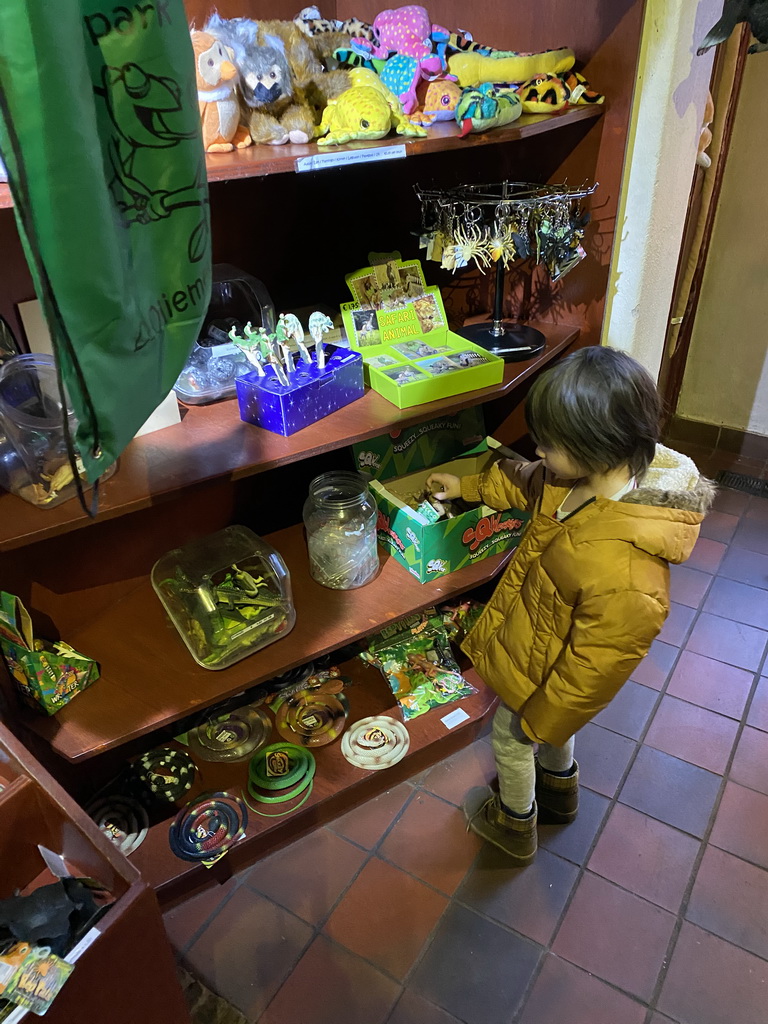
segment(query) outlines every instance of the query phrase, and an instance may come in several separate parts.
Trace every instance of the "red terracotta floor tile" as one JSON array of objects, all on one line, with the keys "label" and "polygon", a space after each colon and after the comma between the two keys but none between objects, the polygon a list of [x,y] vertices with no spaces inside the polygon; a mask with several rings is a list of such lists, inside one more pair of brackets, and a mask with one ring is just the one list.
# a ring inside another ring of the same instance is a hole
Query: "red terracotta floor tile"
[{"label": "red terracotta floor tile", "polygon": [[203,891],[191,897],[164,913],[163,918],[165,927],[172,945],[178,951],[183,951],[196,934],[214,913],[223,906],[237,886],[236,878],[232,877],[221,885],[215,883]]},{"label": "red terracotta floor tile", "polygon": [[343,1024],[357,1022],[364,1024],[384,1024],[401,991],[397,983],[322,935],[317,937],[260,1019],[258,1024]]},{"label": "red terracotta floor tile", "polygon": [[768,796],[768,734],[757,729],[746,727],[741,736],[736,751],[729,775],[730,780],[748,788],[756,790]]},{"label": "red terracotta floor tile", "polygon": [[636,742],[590,723],[577,733],[575,748],[575,755],[580,767],[580,781],[583,786],[609,797],[613,796],[618,786],[636,747]]},{"label": "red terracotta floor tile", "polygon": [[[716,577],[703,606],[704,611],[763,629],[768,629],[768,591],[722,577]],[[763,527],[768,535],[768,525]]]},{"label": "red terracotta floor tile", "polygon": [[698,569],[705,572],[716,573],[726,550],[726,544],[700,536],[694,547],[692,554],[686,563],[687,567]]},{"label": "red terracotta floor tile", "polygon": [[746,550],[742,548],[731,547],[727,552],[718,571],[718,575],[764,589],[768,588],[768,556]]},{"label": "red terracotta floor tile", "polygon": [[247,875],[246,884],[294,913],[310,924],[317,925],[324,919],[360,869],[366,857],[362,850],[325,829],[321,828],[256,864]]},{"label": "red terracotta floor tile", "polygon": [[544,848],[576,864],[583,864],[606,815],[610,802],[604,797],[583,787],[580,792],[578,816],[575,821],[568,825],[538,825],[538,839],[540,848]]},{"label": "red terracotta floor tile", "polygon": [[754,694],[750,707],[747,719],[747,724],[754,727],[768,732],[768,677],[762,677],[759,681]]},{"label": "red terracotta floor tile", "polygon": [[768,963],[688,923],[684,923],[676,944],[658,1003],[660,1011],[686,1024],[765,1024],[768,987]]},{"label": "red terracotta floor tile", "polygon": [[702,838],[707,827],[722,780],[719,776],[648,746],[642,746],[620,793],[620,801],[685,832]]},{"label": "red terracotta floor tile", "polygon": [[422,948],[448,904],[447,898],[402,871],[374,857],[366,865],[327,921],[324,931],[330,938],[402,981],[418,959]]},{"label": "red terracotta floor tile", "polygon": [[698,840],[651,817],[621,804],[616,804],[602,832],[588,864],[589,870],[674,913],[678,911],[688,884],[700,846]]},{"label": "red terracotta floor tile", "polygon": [[405,811],[383,843],[380,852],[383,857],[444,893],[451,895],[463,879],[480,849],[482,841],[468,830],[461,810],[430,794],[417,791]]},{"label": "red terracotta floor tile", "polygon": [[293,915],[242,885],[193,945],[185,957],[196,975],[215,992],[230,1001],[250,1020],[256,1020],[287,976],[312,937],[312,929]]},{"label": "red terracotta floor tile", "polygon": [[633,681],[652,688],[658,691],[662,689],[668,677],[679,651],[677,647],[655,640],[652,644],[648,653],[635,670],[631,677]]},{"label": "red terracotta floor tile", "polygon": [[540,848],[533,864],[525,868],[510,867],[510,861],[502,852],[486,845],[455,897],[458,901],[487,916],[544,945],[551,939],[578,875],[578,867]]},{"label": "red terracotta floor tile", "polygon": [[744,492],[737,491],[727,488],[719,488],[716,494],[713,504],[713,509],[722,512],[730,514],[738,517],[748,509],[750,505],[750,496]]},{"label": "red terracotta floor tile", "polygon": [[768,960],[768,872],[711,846],[706,849],[700,866],[685,917],[690,921],[728,941]]},{"label": "red terracotta floor tile", "polygon": [[459,807],[467,793],[472,787],[488,785],[497,773],[493,753],[488,743],[483,740],[478,740],[469,746],[432,768],[422,784],[424,789],[437,795]]},{"label": "red terracotta floor tile", "polygon": [[700,536],[723,543],[729,543],[739,522],[739,515],[730,514],[724,511],[713,510],[704,520],[701,526]]},{"label": "red terracotta floor tile", "polygon": [[653,992],[676,920],[674,916],[594,875],[585,874],[581,880],[552,947],[552,952],[637,997],[648,1001]]},{"label": "red terracotta floor tile", "polygon": [[595,724],[633,739],[639,739],[647,723],[658,697],[658,692],[646,686],[641,685],[629,680],[621,689],[608,706],[593,719]]},{"label": "red terracotta floor tile", "polygon": [[711,844],[764,868],[768,868],[768,796],[730,782],[726,786],[710,837]]},{"label": "red terracotta floor tile", "polygon": [[739,722],[671,696],[664,696],[655,714],[645,738],[646,744],[713,772],[723,774],[727,765],[739,726]]},{"label": "red terracotta floor tile", "polygon": [[679,647],[683,645],[696,615],[696,609],[684,605],[671,602],[669,614],[662,629],[658,635],[660,641]]},{"label": "red terracotta floor tile", "polygon": [[763,519],[746,517],[741,520],[734,534],[731,545],[738,548],[744,548],[764,554],[768,554],[768,525]]},{"label": "red terracotta floor tile", "polygon": [[409,987],[429,1001],[443,1008],[466,1024],[507,1024],[514,1016],[539,962],[541,947],[454,903],[441,920],[433,941],[411,979]]},{"label": "red terracotta floor tile", "polygon": [[460,1024],[457,1018],[431,1003],[410,989],[406,989],[387,1022],[387,1024]]},{"label": "red terracotta floor tile", "polygon": [[711,575],[689,567],[685,565],[670,565],[670,596],[672,601],[692,608],[698,608],[702,601],[713,579]]},{"label": "red terracotta floor tile", "polygon": [[755,672],[761,662],[768,638],[768,632],[701,611],[686,646],[688,650]]},{"label": "red terracotta floor tile", "polygon": [[684,649],[672,674],[666,693],[729,717],[741,720],[754,678],[753,673],[695,653]]},{"label": "red terracotta floor tile", "polygon": [[643,1024],[647,1009],[639,1003],[570,963],[549,953],[521,1014],[519,1024],[552,1024],[559,1021],[569,1024]]},{"label": "red terracotta floor tile", "polygon": [[403,783],[371,800],[367,801],[330,823],[328,827],[337,834],[369,850],[377,846],[414,791],[408,784]]}]

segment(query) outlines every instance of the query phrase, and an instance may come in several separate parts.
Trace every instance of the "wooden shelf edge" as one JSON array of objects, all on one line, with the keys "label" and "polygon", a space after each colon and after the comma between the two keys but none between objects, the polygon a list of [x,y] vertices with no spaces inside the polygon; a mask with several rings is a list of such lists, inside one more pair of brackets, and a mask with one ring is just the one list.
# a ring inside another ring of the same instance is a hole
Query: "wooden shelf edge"
[{"label": "wooden shelf edge", "polygon": [[[571,106],[554,114],[524,115],[511,125],[462,138],[458,137],[458,126],[452,122],[441,123],[431,127],[426,138],[417,139],[392,136],[380,140],[320,148],[317,144],[273,146],[260,145],[226,154],[208,154],[205,160],[209,184],[296,172],[296,160],[325,153],[341,154],[374,148],[388,148],[405,145],[407,158],[454,149],[510,143],[579,123],[593,121],[602,116],[602,106]],[[14,204],[9,185],[0,182],[0,208],[12,208]]]},{"label": "wooden shelf edge", "polygon": [[[270,820],[251,814],[245,838],[213,870],[175,858],[168,848],[168,819],[152,827],[145,842],[129,859],[146,882],[155,889],[161,902],[166,905],[215,880],[219,882],[284,845],[334,819],[362,803],[403,782],[472,742],[495,707],[497,699],[471,668],[463,674],[478,690],[475,695],[440,709],[435,709],[407,723],[411,744],[408,755],[399,763],[386,771],[364,772],[346,765],[336,743],[318,750],[318,774],[322,773],[330,758],[332,775],[341,775],[341,783],[332,793],[322,794],[317,789],[302,808],[284,817]],[[452,731],[442,726],[443,733],[436,732],[441,717],[460,706],[471,716]],[[394,707],[383,713],[399,715]],[[247,762],[238,766],[245,772]]]},{"label": "wooden shelf edge", "polygon": [[[38,509],[12,494],[0,494],[0,552],[13,550],[154,506],[187,489],[221,478],[237,480],[382,434],[507,395],[576,340],[580,329],[575,325],[530,322],[548,336],[546,350],[532,360],[507,364],[502,383],[401,411],[370,389],[363,398],[287,439],[239,420],[236,400],[186,409],[181,423],[133,441],[121,457],[117,473],[102,489],[102,505],[97,519],[88,518],[74,498],[54,509]],[[201,441],[205,440],[206,459],[200,460],[198,452]]]},{"label": "wooden shelf edge", "polygon": [[[74,648],[87,651],[102,665],[102,678],[53,716],[46,718],[20,705],[16,714],[22,725],[48,743],[57,755],[76,764],[162,729],[287,671],[357,640],[394,621],[436,603],[441,604],[502,574],[514,551],[503,552],[422,585],[392,558],[383,554],[381,575],[361,591],[328,591],[310,579],[302,526],[295,526],[264,539],[285,557],[291,575],[298,620],[291,634],[222,671],[212,672],[196,666],[148,584],[135,588],[71,638]],[[125,621],[132,621],[132,635],[142,638],[138,648],[133,641],[117,650]],[[153,706],[141,686],[152,666],[162,685],[152,687]],[[324,612],[329,627],[319,633],[315,619]],[[396,592],[399,603],[394,607],[386,598]],[[354,611],[346,603],[351,593]]]}]

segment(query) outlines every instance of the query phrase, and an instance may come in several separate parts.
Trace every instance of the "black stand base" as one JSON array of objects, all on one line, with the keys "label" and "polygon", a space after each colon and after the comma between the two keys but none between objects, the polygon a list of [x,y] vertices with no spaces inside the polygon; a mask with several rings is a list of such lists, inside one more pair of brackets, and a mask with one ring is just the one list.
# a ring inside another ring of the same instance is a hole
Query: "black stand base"
[{"label": "black stand base", "polygon": [[490,321],[462,327],[455,332],[473,343],[510,362],[529,360],[542,352],[545,347],[545,337],[540,331],[525,325],[515,324],[509,321]]}]

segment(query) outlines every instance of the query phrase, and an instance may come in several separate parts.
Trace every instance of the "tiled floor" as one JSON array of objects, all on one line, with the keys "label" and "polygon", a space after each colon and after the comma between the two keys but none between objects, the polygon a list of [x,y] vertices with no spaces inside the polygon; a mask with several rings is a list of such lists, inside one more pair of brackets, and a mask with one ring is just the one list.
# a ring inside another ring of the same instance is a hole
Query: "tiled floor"
[{"label": "tiled floor", "polygon": [[768,501],[723,490],[689,564],[672,570],[673,612],[661,638],[614,703],[576,737],[584,784],[579,818],[570,827],[541,827],[539,856],[529,869],[509,869],[503,857],[466,832],[458,805],[468,788],[491,779],[494,762],[486,739],[256,866],[221,889],[206,892],[166,915],[167,928],[180,954],[207,983],[237,1005],[251,1021],[266,1024],[642,1024],[765,1024],[768,1016]]}]

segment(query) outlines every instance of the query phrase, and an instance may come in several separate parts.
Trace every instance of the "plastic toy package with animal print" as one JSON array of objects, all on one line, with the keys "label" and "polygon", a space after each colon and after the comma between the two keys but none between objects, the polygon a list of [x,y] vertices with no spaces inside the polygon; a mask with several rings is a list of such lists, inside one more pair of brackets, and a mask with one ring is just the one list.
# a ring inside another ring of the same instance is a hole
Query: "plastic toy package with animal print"
[{"label": "plastic toy package with animal print", "polygon": [[342,315],[350,347],[362,353],[368,385],[401,409],[500,383],[503,375],[503,360],[450,331],[442,298],[438,287],[427,287],[420,261],[391,258],[347,275],[346,280],[355,301],[341,304]]},{"label": "plastic toy package with animal print", "polygon": [[16,685],[23,700],[34,709],[52,715],[99,678],[99,667],[95,661],[79,653],[63,642],[51,642],[34,638],[31,619],[19,597],[0,591],[0,652],[10,675]]},{"label": "plastic toy package with animal print", "polygon": [[365,661],[379,668],[387,680],[407,721],[432,709],[474,694],[476,690],[462,675],[451,651],[450,642],[440,614],[433,607],[398,622],[371,638],[368,648],[359,655]]}]

